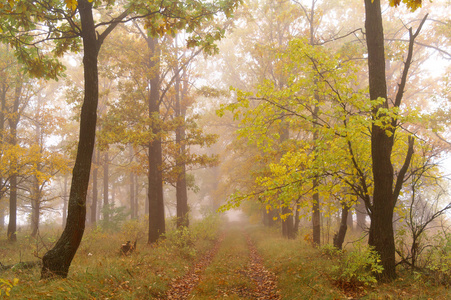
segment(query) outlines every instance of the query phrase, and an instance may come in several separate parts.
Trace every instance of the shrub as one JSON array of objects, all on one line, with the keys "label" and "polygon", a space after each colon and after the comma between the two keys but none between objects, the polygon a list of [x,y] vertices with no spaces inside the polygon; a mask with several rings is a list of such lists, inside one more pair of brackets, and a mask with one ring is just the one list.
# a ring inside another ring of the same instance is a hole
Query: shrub
[{"label": "shrub", "polygon": [[357,244],[354,250],[348,252],[344,251],[337,264],[332,266],[331,272],[331,276],[335,283],[343,288],[345,287],[354,288],[361,286],[367,286],[376,283],[377,281],[374,275],[376,273],[380,273],[383,271],[383,267],[379,264],[380,260],[379,256],[376,251],[369,246]]},{"label": "shrub", "polygon": [[330,257],[337,257],[342,255],[343,253],[343,251],[339,249],[332,244],[326,244],[324,245],[319,247],[318,250],[324,255]]},{"label": "shrub", "polygon": [[218,214],[214,213],[206,213],[200,221],[193,224],[192,226],[192,230],[195,236],[200,239],[208,240],[212,241],[216,239],[219,228],[220,222],[220,218]]},{"label": "shrub", "polygon": [[186,227],[180,227],[180,228],[165,233],[164,237],[166,238],[166,245],[179,253],[182,257],[191,259],[196,256],[197,252],[194,246],[194,243],[196,239],[195,235]]},{"label": "shrub", "polygon": [[442,284],[446,286],[451,286],[451,233],[446,234],[440,234],[435,236],[436,243],[429,252],[430,257],[431,260],[429,264],[434,283],[438,284]]}]

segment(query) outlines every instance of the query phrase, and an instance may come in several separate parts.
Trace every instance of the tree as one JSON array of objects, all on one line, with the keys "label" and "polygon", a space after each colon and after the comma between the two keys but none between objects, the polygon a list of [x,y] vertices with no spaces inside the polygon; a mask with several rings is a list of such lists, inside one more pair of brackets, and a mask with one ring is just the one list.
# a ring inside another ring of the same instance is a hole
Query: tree
[{"label": "tree", "polygon": [[[372,111],[373,124],[371,128],[371,145],[372,167],[374,182],[374,188],[372,203],[366,202],[366,206],[370,210],[371,222],[369,233],[369,245],[373,246],[380,255],[384,270],[379,277],[388,280],[396,278],[395,247],[393,225],[393,213],[413,152],[414,139],[410,137],[408,149],[403,166],[398,175],[394,185],[394,175],[391,157],[397,123],[396,118],[388,117],[384,112],[389,108],[388,103],[385,67],[384,35],[380,0],[365,0],[365,21],[366,39],[368,51],[369,83],[370,100],[384,99],[382,103],[374,107]],[[408,55],[405,62],[402,78],[400,82],[393,107],[398,109],[401,104],[406,83],[408,71],[412,60],[414,42],[426,19],[423,19],[415,34],[410,27],[409,32],[410,37]],[[406,0],[407,4],[414,9],[421,6],[421,0],[413,1]],[[399,5],[399,0],[393,3]]]}]

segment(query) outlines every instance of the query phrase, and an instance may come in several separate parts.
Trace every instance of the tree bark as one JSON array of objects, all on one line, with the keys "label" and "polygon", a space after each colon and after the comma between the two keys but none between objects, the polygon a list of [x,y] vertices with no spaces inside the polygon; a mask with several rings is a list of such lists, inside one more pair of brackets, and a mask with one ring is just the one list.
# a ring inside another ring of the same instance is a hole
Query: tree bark
[{"label": "tree bark", "polygon": [[165,231],[164,199],[163,198],[162,159],[162,154],[160,116],[160,67],[160,52],[158,40],[157,38],[148,37],[147,40],[148,47],[150,51],[149,66],[153,73],[150,80],[149,109],[149,117],[152,121],[152,131],[154,138],[149,143],[149,170],[148,179],[149,219],[149,223],[148,244],[155,243]]},{"label": "tree bark", "polygon": [[43,266],[41,272],[41,279],[50,278],[56,276],[66,278],[70,265],[80,243],[85,229],[86,211],[86,199],[88,187],[92,157],[94,147],[97,116],[98,94],[98,72],[97,63],[98,51],[100,47],[97,43],[91,3],[87,0],[78,0],[78,10],[81,21],[82,34],[84,54],[83,59],[85,95],[81,111],[79,140],[76,159],[73,171],[72,182],[69,200],[67,224],[61,236],[53,248],[46,253],[43,258]]}]

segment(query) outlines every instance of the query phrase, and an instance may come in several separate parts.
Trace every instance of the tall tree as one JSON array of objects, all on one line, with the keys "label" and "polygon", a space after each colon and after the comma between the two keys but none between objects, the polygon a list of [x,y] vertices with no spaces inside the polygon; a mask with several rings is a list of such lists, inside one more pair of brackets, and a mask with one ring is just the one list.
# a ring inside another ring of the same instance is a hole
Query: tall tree
[{"label": "tall tree", "polygon": [[[384,268],[381,278],[390,280],[396,277],[395,248],[393,225],[393,213],[413,152],[413,138],[409,138],[409,145],[403,166],[398,174],[394,185],[394,173],[391,158],[394,141],[395,132],[398,122],[393,116],[387,118],[387,111],[389,107],[385,69],[384,35],[380,0],[365,0],[365,21],[366,39],[368,51],[369,87],[371,100],[382,100],[381,104],[375,106],[372,111],[373,124],[371,128],[371,151],[374,188],[372,203],[367,202],[366,204],[371,213],[371,223],[369,231],[369,245],[374,246],[381,257],[381,262]],[[400,107],[412,58],[414,42],[425,20],[424,18],[417,31],[413,33],[411,27],[409,30],[410,38],[408,52],[403,72],[394,103],[395,109]],[[407,1],[414,8],[421,4],[421,0]],[[398,5],[400,0],[393,4]]]}]

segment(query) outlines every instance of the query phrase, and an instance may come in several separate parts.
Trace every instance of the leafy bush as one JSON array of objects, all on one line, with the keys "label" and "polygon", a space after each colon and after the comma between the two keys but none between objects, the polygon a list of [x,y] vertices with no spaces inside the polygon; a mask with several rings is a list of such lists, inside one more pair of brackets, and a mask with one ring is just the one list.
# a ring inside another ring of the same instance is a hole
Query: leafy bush
[{"label": "leafy bush", "polygon": [[187,258],[193,258],[196,256],[197,252],[194,246],[196,238],[194,234],[186,227],[180,227],[180,228],[168,232],[164,235],[166,239],[166,245],[173,250],[177,251],[182,257]]},{"label": "leafy bush", "polygon": [[379,256],[376,251],[369,246],[368,245],[356,245],[355,249],[349,252],[343,251],[341,256],[337,264],[332,266],[331,273],[331,277],[336,283],[338,285],[342,287],[355,288],[363,285],[366,286],[376,283],[377,281],[374,275],[376,273],[380,273],[383,271],[383,267],[379,264],[380,260]]},{"label": "leafy bush", "polygon": [[429,266],[429,268],[432,272],[431,273],[435,284],[442,284],[446,286],[451,286],[451,233],[444,234],[446,235],[440,234],[435,236],[434,238],[436,241],[436,246],[432,247],[428,254],[430,255],[431,259]]},{"label": "leafy bush", "polygon": [[206,213],[200,221],[193,224],[192,226],[192,230],[195,236],[200,239],[210,240],[211,241],[216,239],[219,228],[220,222],[220,218],[218,214],[216,213]]},{"label": "leafy bush", "polygon": [[343,251],[339,249],[332,244],[326,244],[324,245],[319,247],[318,249],[322,254],[327,256],[330,257],[337,257],[342,255],[343,253]]}]

